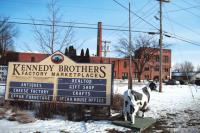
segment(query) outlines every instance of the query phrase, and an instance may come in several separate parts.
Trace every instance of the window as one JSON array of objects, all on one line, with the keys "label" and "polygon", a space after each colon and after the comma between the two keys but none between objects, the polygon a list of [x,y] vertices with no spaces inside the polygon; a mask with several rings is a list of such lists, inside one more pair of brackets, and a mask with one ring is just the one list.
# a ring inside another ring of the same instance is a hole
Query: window
[{"label": "window", "polygon": [[35,57],[31,57],[31,62],[35,62]]},{"label": "window", "polygon": [[116,71],[113,72],[113,76],[115,79],[116,75]]},{"label": "window", "polygon": [[115,69],[115,61],[112,61],[113,66]]},{"label": "window", "polygon": [[145,67],[144,71],[145,69],[145,71],[149,71],[149,67]]},{"label": "window", "polygon": [[158,62],[159,62],[159,55],[156,55],[155,57],[155,61]]},{"label": "window", "polygon": [[122,79],[127,79],[128,77],[128,73],[127,72],[123,72],[122,75]]},{"label": "window", "polygon": [[164,56],[164,62],[167,63],[169,62],[169,57],[168,56]]},{"label": "window", "polygon": [[149,57],[150,59],[149,54],[146,53],[144,56],[144,59],[145,57],[146,61],[149,61]]},{"label": "window", "polygon": [[159,66],[157,64],[156,67],[154,69],[155,71],[159,71]]},{"label": "window", "polygon": [[127,62],[125,60],[124,64],[124,68],[127,68]]},{"label": "window", "polygon": [[170,70],[167,68],[165,68],[164,71],[167,72]]},{"label": "window", "polygon": [[159,76],[154,76],[153,80],[158,81],[159,81]]},{"label": "window", "polygon": [[138,78],[138,74],[136,72],[135,74],[135,78]]},{"label": "window", "polygon": [[149,79],[149,75],[145,75],[145,79]]}]

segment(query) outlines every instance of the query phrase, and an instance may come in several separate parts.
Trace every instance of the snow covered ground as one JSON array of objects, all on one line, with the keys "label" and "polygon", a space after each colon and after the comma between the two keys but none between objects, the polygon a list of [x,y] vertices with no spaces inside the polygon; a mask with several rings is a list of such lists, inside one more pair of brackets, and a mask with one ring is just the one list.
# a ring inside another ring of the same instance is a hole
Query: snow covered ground
[{"label": "snow covered ground", "polygon": [[[163,85],[163,92],[161,93],[153,91],[152,90],[149,106],[150,110],[144,114],[147,116],[151,116],[149,117],[157,118],[161,115],[163,115],[167,113],[174,112],[190,108],[192,109],[199,108],[200,106],[199,101],[200,103],[200,86],[192,85]],[[121,83],[117,82],[119,83],[115,83],[114,88],[114,93],[117,94],[123,94],[123,92],[127,89],[127,85],[124,84],[126,83]],[[145,85],[145,83],[140,83],[142,84],[135,83],[137,84],[133,85],[133,89],[136,90],[140,91]]]},{"label": "snow covered ground", "polygon": [[0,82],[0,97],[4,95],[5,93],[5,84],[1,84]]},{"label": "snow covered ground", "polygon": [[24,124],[20,124],[17,122],[13,122],[5,120],[0,120],[0,132],[3,133],[32,133],[38,131],[38,132],[47,133],[58,133],[62,132],[79,133],[91,133],[98,132],[102,133],[107,131],[104,130],[108,129],[112,129],[114,128],[117,130],[122,131],[126,131],[127,129],[125,128],[116,126],[111,124],[111,122],[107,121],[95,121],[90,123],[82,122],[74,122],[56,119],[57,120],[37,120],[36,122],[32,123]]},{"label": "snow covered ground", "polygon": [[[0,121],[0,132],[5,133],[19,133],[19,132],[23,133],[39,131],[44,133],[49,132],[57,133],[58,132],[82,133],[107,132],[106,129],[112,129],[114,128],[119,131],[123,131],[130,130],[126,128],[113,125],[110,121],[106,121],[78,122],[74,122],[61,119],[45,120],[38,120],[35,122],[27,124],[21,124],[17,122],[8,121],[4,119],[3,119],[1,120]],[[156,92],[152,92],[152,93],[149,106],[150,110],[144,114],[146,115],[144,116],[149,116],[158,119],[161,117],[159,116],[164,116],[168,113],[172,113],[182,111],[189,108],[192,110],[199,109],[200,97],[200,88],[199,86],[191,85],[174,85],[176,86],[168,85],[163,85],[163,91],[162,93]],[[114,83],[114,87],[113,92],[116,94],[123,94],[123,93],[127,88],[127,82],[125,81],[115,81]],[[145,86],[145,83],[136,83],[132,86],[134,90],[141,90],[142,87]]]}]

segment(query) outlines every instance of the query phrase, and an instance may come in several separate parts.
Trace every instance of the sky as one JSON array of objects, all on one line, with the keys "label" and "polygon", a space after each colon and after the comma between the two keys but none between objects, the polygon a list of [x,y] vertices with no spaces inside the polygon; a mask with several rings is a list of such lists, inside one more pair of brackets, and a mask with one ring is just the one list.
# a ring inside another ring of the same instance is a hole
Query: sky
[{"label": "sky", "polygon": [[[60,8],[59,13],[61,14],[60,21],[64,22],[72,22],[74,26],[91,27],[96,28],[98,22],[102,22],[103,28],[116,29],[127,29],[128,25],[128,11],[115,2],[116,1],[128,9],[128,3],[131,2],[131,22],[132,30],[137,31],[143,31],[147,32],[152,31],[157,32],[159,28],[159,20],[155,20],[155,16],[159,17],[159,3],[155,0],[57,0],[57,4]],[[180,39],[165,37],[164,36],[163,43],[168,45],[167,48],[172,50],[172,65],[186,61],[190,61],[197,67],[200,63],[199,57],[200,43],[200,24],[199,26],[200,18],[200,0],[172,0],[168,3],[163,3],[163,30],[169,34],[175,36]],[[0,17],[9,17],[9,21],[16,22],[27,22],[31,23],[31,18],[35,19],[46,20],[48,19],[48,15],[47,4],[52,0],[0,0]],[[24,25],[16,24],[18,31],[18,35],[15,41],[15,47],[16,51],[39,51],[37,41],[34,37],[34,29],[32,25]],[[78,49],[78,53],[82,49],[90,48],[90,54],[96,54],[97,30],[95,29],[75,28],[73,29],[74,35],[74,46]],[[119,57],[119,54],[115,52],[114,46],[118,45],[119,39],[124,37],[128,38],[128,32],[103,30],[103,41],[110,41],[110,52],[107,53],[107,56],[114,56]],[[148,35],[143,33],[133,32],[132,37],[133,43],[135,38],[141,35]],[[156,35],[152,35],[152,37],[158,40],[160,36]],[[86,23],[84,24],[74,24],[76,23]],[[119,27],[112,27],[114,26],[121,26]],[[62,25],[67,25],[66,23]]]}]

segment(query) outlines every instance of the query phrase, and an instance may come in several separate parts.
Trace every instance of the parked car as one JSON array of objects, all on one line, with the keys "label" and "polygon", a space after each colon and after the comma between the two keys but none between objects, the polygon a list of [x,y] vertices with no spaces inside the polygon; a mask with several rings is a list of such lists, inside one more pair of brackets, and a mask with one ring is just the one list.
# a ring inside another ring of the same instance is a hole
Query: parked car
[{"label": "parked car", "polygon": [[188,82],[183,80],[179,80],[181,86],[182,85],[188,85]]},{"label": "parked car", "polygon": [[196,85],[199,86],[200,86],[200,79],[196,79],[195,82]]},{"label": "parked car", "polygon": [[167,81],[166,84],[167,85],[180,85],[180,82],[176,80],[172,79],[171,79]]}]

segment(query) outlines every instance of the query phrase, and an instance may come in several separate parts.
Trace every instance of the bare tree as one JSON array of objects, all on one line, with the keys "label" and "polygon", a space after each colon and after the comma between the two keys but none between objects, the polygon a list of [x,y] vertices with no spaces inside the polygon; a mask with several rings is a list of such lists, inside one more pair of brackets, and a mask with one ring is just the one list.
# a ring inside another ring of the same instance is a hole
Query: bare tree
[{"label": "bare tree", "polygon": [[73,30],[71,25],[70,25],[63,27],[59,26],[61,22],[61,16],[59,13],[60,9],[56,0],[51,0],[51,1],[47,6],[49,14],[48,19],[48,23],[47,23],[42,26],[38,26],[35,21],[36,20],[32,19],[34,24],[35,39],[38,41],[38,44],[42,52],[51,54],[58,50],[62,51],[71,44],[72,44],[73,34]]},{"label": "bare tree", "polygon": [[[138,82],[142,81],[141,80],[141,76],[144,70],[144,68],[148,63],[149,62],[153,59],[156,51],[157,53],[158,49],[154,49],[158,47],[158,43],[150,36],[145,36],[140,35],[136,40],[133,44],[132,42],[131,50],[132,60],[134,62],[136,71],[138,76]],[[124,55],[126,57],[130,56],[129,55],[129,44],[127,40],[128,39],[122,38],[119,42],[119,46],[115,46],[116,51],[122,55]]]},{"label": "bare tree", "polygon": [[192,62],[186,61],[185,62],[178,64],[178,63],[174,65],[174,71],[179,72],[185,73],[186,74],[190,72],[193,72],[194,70],[194,64],[193,66]]},{"label": "bare tree", "polygon": [[12,24],[8,22],[9,18],[0,18],[0,54],[1,56],[5,56],[6,51],[10,51],[14,50],[14,37],[16,37],[18,32],[17,31],[17,30],[14,24]]},{"label": "bare tree", "polygon": [[173,68],[173,72],[180,72],[181,70],[180,69],[180,65],[181,64],[177,63],[174,65],[173,66],[172,70]]},{"label": "bare tree", "polygon": [[196,72],[200,72],[200,65],[198,65],[196,70],[198,71]]}]

